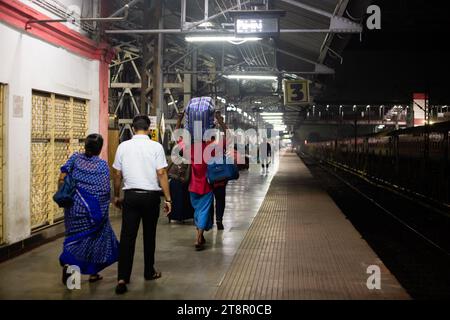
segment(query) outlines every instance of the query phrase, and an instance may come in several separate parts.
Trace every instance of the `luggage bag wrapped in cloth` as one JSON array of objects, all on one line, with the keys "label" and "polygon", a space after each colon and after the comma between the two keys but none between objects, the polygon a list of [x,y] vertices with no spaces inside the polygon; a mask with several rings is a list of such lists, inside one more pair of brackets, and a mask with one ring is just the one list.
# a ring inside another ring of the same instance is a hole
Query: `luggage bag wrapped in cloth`
[{"label": "luggage bag wrapped in cloth", "polygon": [[[189,130],[192,139],[196,141],[201,141],[203,137],[204,132],[209,129],[214,128],[214,115],[215,111],[214,104],[214,100],[210,97],[198,97],[190,100],[185,110],[185,128]],[[194,126],[196,121],[201,122],[202,130],[198,133],[202,136],[194,136]]]}]

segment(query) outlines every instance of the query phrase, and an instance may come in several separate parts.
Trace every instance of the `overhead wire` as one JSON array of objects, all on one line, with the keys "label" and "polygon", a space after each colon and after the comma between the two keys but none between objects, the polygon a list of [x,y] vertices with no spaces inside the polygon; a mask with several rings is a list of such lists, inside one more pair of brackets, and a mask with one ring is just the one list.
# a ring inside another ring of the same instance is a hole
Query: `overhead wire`
[{"label": "overhead wire", "polygon": [[250,51],[252,56],[257,60],[259,66],[263,67],[265,66],[263,61],[260,55],[257,54],[256,47],[254,44],[250,44],[252,45],[249,45],[249,51]]},{"label": "overhead wire", "polygon": [[261,66],[261,61],[259,59],[255,54],[252,49],[252,44],[248,44],[245,49],[248,54],[252,59],[258,67]]},{"label": "overhead wire", "polygon": [[238,50],[240,51],[241,55],[243,58],[246,64],[250,66],[252,65],[251,61],[248,60],[246,56],[246,54],[245,56],[242,50],[240,45],[239,47],[238,45]]},{"label": "overhead wire", "polygon": [[269,66],[269,64],[265,54],[265,49],[264,51],[263,45],[262,47],[259,43],[258,45],[261,50],[263,58],[266,64],[266,66]]},{"label": "overhead wire", "polygon": [[259,66],[260,63],[259,62],[251,51],[250,48],[250,44],[249,44],[245,46],[243,46],[243,49],[250,58],[254,63],[257,66]]}]

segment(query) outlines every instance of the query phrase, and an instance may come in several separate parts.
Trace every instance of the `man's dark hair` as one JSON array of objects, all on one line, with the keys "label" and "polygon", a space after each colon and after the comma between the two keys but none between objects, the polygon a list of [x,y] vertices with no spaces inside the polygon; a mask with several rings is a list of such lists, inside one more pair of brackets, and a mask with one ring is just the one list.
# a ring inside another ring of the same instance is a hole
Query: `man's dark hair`
[{"label": "man's dark hair", "polygon": [[85,153],[88,157],[97,156],[99,155],[102,149],[103,143],[103,139],[101,135],[99,134],[91,134],[86,137],[85,144]]},{"label": "man's dark hair", "polygon": [[144,115],[138,115],[133,118],[133,122],[132,125],[135,131],[146,130],[148,130],[150,126],[150,120],[148,116]]}]

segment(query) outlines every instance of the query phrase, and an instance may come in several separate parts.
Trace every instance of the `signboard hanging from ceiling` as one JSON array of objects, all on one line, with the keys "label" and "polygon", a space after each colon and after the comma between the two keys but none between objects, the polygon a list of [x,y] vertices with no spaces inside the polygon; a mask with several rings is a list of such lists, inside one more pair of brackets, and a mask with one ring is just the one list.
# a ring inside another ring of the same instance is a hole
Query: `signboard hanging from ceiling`
[{"label": "signboard hanging from ceiling", "polygon": [[306,104],[310,103],[309,80],[284,80],[283,85],[284,97],[284,101],[285,105],[299,105]]},{"label": "signboard hanging from ceiling", "polygon": [[285,11],[279,10],[252,10],[248,11],[231,11],[230,13],[233,18],[235,26],[235,35],[240,37],[245,36],[276,37],[279,35],[280,30],[279,23],[280,17],[285,15]]},{"label": "signboard hanging from ceiling", "polygon": [[149,116],[150,121],[150,125],[149,129],[150,133],[150,138],[154,141],[159,142],[158,132],[157,117],[158,116]]}]

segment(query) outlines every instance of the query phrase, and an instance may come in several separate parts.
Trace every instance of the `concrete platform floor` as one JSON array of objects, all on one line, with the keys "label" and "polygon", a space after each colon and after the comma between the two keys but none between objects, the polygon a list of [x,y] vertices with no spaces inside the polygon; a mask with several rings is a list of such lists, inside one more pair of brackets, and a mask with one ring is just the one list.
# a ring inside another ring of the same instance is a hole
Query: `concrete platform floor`
[{"label": "concrete platform floor", "polygon": [[[229,184],[227,191],[227,205],[224,219],[225,231],[219,231],[215,228],[206,235],[207,249],[200,252],[193,250],[195,228],[191,222],[185,224],[171,223],[161,214],[157,234],[156,268],[163,273],[163,278],[147,282],[143,278],[143,257],[141,232],[137,244],[134,267],[129,292],[120,297],[115,294],[117,264],[101,272],[105,279],[90,285],[84,276],[80,290],[68,290],[60,282],[61,271],[58,261],[63,239],[49,243],[11,260],[0,264],[0,299],[236,299],[409,299],[408,295],[395,278],[351,224],[299,158],[294,153],[286,153],[281,155],[269,175],[261,176],[259,166],[253,166],[249,172],[243,172],[240,179]],[[369,276],[366,271],[369,265],[377,265],[381,272],[381,290],[369,290],[365,284]],[[117,235],[120,229],[120,213],[113,210],[110,218]]]},{"label": "concrete platform floor", "polygon": [[[137,243],[131,282],[125,295],[117,296],[114,291],[116,281],[117,263],[102,272],[103,280],[93,284],[87,282],[87,276],[83,276],[80,290],[68,290],[60,283],[61,271],[58,260],[62,247],[62,238],[37,248],[20,256],[0,264],[0,299],[154,299],[213,299],[223,278],[231,263],[235,254],[263,201],[277,166],[276,162],[267,176],[260,175],[260,166],[253,165],[248,172],[241,172],[241,178],[229,184],[227,188],[227,203],[224,219],[225,230],[219,232],[215,227],[205,235],[207,242],[206,250],[197,253],[194,248],[195,228],[191,220],[184,224],[173,222],[169,224],[165,214],[161,213],[157,231],[156,268],[162,272],[163,277],[155,281],[143,281],[143,257],[142,234],[140,229]],[[111,209],[111,221],[116,234],[120,234],[121,213]]]},{"label": "concrete platform floor", "polygon": [[[395,278],[341,211],[297,155],[293,153],[286,153],[280,160],[279,170],[273,180],[259,211],[240,246],[230,267],[216,294],[215,299],[252,300],[272,300],[277,299],[288,300],[321,299],[409,299],[408,295]],[[367,272],[369,266],[379,268],[380,288],[369,289],[367,285],[370,276]]]}]

